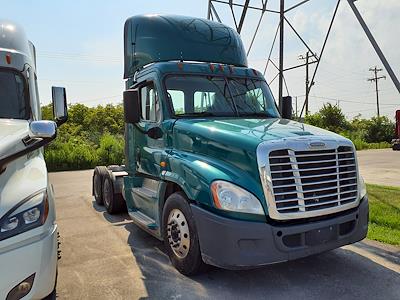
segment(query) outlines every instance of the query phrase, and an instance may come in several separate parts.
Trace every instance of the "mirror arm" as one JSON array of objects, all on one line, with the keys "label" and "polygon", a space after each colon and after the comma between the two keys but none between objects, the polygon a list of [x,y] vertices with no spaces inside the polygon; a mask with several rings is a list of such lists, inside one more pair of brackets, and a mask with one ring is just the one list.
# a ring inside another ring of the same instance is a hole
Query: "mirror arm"
[{"label": "mirror arm", "polygon": [[9,163],[23,156],[44,146],[49,143],[53,140],[55,139],[57,134],[54,134],[52,137],[48,138],[44,138],[39,141],[36,142],[20,151],[17,152],[5,157],[1,157],[0,160],[0,173],[2,172]]},{"label": "mirror arm", "polygon": [[142,134],[146,134],[147,136],[148,132],[149,131],[144,130],[136,123],[130,123],[139,130]]}]

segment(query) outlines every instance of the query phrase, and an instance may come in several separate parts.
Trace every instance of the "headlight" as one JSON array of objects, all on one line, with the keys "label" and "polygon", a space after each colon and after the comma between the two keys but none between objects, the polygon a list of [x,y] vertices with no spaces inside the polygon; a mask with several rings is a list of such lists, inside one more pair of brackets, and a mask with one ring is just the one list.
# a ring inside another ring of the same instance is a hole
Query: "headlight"
[{"label": "headlight", "polygon": [[47,196],[47,192],[40,192],[24,200],[19,203],[5,215],[0,219],[0,241],[16,235],[27,231],[40,226],[44,224],[47,218],[49,210],[49,205]]},{"label": "headlight", "polygon": [[364,181],[362,176],[360,175],[359,174],[358,187],[360,195],[360,199],[362,199],[367,193],[366,185]]},{"label": "headlight", "polygon": [[247,191],[231,183],[224,181],[215,181],[211,184],[211,188],[214,204],[218,208],[224,210],[237,212],[255,214],[264,215],[264,211],[259,200],[253,195]]}]

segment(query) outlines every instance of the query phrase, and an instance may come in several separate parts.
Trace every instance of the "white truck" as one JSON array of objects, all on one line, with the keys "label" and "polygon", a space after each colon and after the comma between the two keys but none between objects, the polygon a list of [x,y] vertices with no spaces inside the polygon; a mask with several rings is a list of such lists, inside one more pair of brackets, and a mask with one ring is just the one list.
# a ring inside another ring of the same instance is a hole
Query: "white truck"
[{"label": "white truck", "polygon": [[53,99],[54,121],[41,121],[40,104],[37,85],[35,47],[26,37],[23,30],[12,22],[0,20],[0,299],[54,299],[57,274],[58,248],[58,234],[55,216],[54,193],[49,181],[42,148],[56,137],[57,127],[67,120],[67,110],[65,88],[52,87]]}]

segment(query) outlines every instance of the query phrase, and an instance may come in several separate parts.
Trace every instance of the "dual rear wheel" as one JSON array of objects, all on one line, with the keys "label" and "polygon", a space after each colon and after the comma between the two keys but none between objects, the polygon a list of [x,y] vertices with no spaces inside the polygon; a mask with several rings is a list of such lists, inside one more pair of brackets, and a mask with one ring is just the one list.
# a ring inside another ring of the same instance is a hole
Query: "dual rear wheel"
[{"label": "dual rear wheel", "polygon": [[104,205],[108,213],[112,214],[116,214],[122,212],[126,207],[125,201],[120,193],[115,193],[114,188],[112,174],[105,166],[98,166],[94,169],[93,180],[93,195],[97,204],[100,205]]}]

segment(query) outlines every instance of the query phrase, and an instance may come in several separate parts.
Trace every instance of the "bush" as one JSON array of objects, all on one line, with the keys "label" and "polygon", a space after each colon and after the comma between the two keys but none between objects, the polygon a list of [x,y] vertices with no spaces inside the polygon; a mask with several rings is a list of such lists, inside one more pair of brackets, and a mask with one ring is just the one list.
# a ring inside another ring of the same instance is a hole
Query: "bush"
[{"label": "bush", "polygon": [[391,146],[390,142],[394,136],[395,130],[395,124],[386,117],[375,117],[371,119],[361,119],[359,115],[350,122],[346,120],[344,115],[339,107],[329,104],[325,104],[320,111],[305,118],[305,123],[329,130],[340,134],[352,140],[357,150],[370,149],[390,148]]},{"label": "bush", "polygon": [[61,171],[70,170],[87,169],[92,168],[96,165],[98,161],[98,157],[96,151],[93,151],[93,145],[87,141],[83,139],[78,137],[67,141],[57,140],[45,148],[45,157],[47,165],[49,171]]},{"label": "bush", "polygon": [[370,143],[383,142],[390,143],[394,137],[395,133],[395,124],[389,120],[386,116],[381,117],[375,117],[368,121],[365,133],[365,140]]},{"label": "bush", "polygon": [[124,160],[124,140],[123,136],[117,135],[119,136],[114,136],[108,133],[106,133],[101,137],[100,142],[100,146],[97,150],[97,155],[99,158],[99,164],[102,165],[118,164],[122,164]]},{"label": "bush", "polygon": [[[69,106],[68,113],[69,117],[68,122],[59,128],[57,139],[50,144],[45,149],[45,157],[49,171],[57,171],[74,170],[94,168],[98,164],[122,164],[124,156],[124,142],[123,135],[124,129],[123,112],[122,105],[115,105],[99,106],[92,108],[86,106],[82,104],[74,104]],[[52,119],[52,109],[51,105],[42,107],[42,119]]]}]

